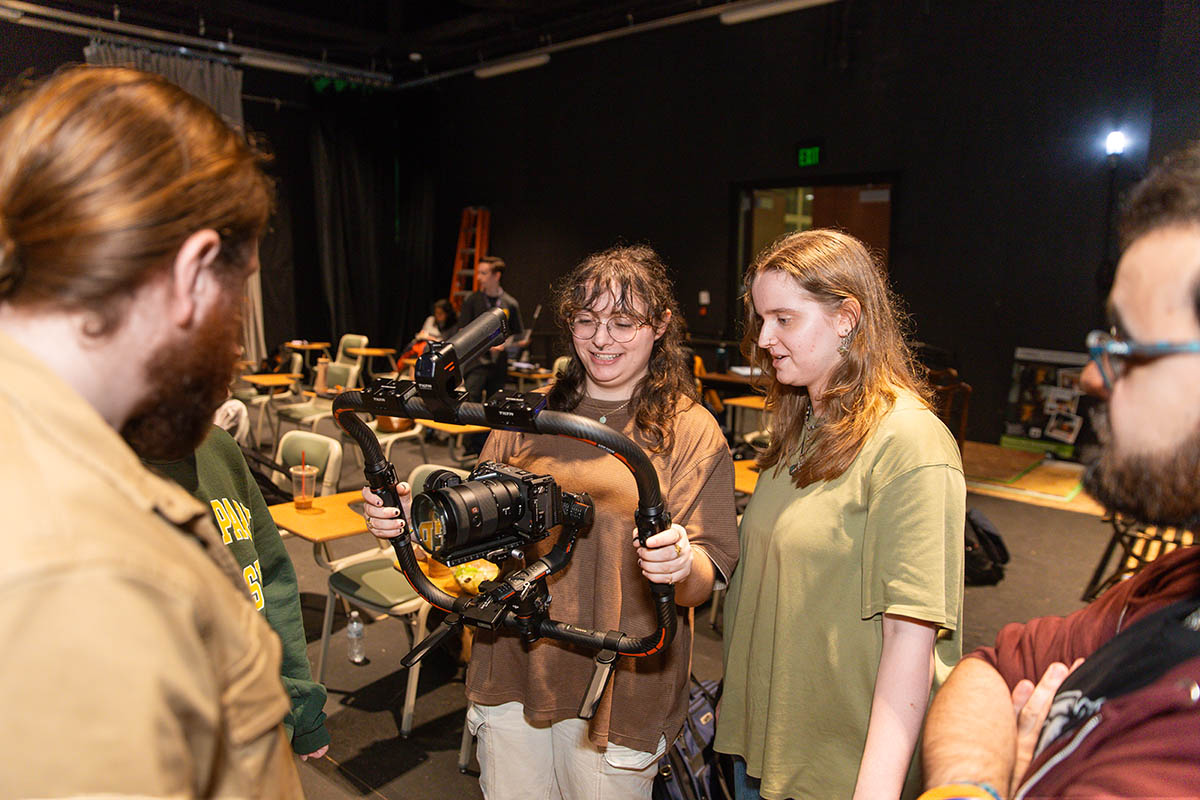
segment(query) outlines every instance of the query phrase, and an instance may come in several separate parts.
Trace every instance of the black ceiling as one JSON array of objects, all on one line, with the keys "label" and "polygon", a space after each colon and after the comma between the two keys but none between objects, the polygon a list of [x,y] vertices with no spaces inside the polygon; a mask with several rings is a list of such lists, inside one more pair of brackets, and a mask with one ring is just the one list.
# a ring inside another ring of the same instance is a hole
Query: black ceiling
[{"label": "black ceiling", "polygon": [[621,0],[615,3],[592,0],[286,0],[125,0],[116,3],[99,0],[72,0],[68,2],[43,2],[39,5],[152,28],[249,46],[393,75],[398,83],[469,66],[562,42],[698,10],[728,5],[727,0]]}]

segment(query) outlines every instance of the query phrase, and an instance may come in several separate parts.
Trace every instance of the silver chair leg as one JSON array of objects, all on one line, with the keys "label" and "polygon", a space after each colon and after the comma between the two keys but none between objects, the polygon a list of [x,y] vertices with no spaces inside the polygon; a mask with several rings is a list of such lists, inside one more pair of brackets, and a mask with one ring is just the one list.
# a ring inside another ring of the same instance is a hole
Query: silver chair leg
[{"label": "silver chair leg", "polygon": [[[463,730],[458,757],[457,765],[459,772],[465,774],[468,770],[473,753],[474,737],[471,733],[465,715],[464,717]],[[467,715],[469,715],[470,705],[468,702]]]},{"label": "silver chair leg", "polygon": [[[407,679],[405,697],[402,713],[400,732],[402,737],[408,737],[413,727],[413,719],[420,672],[420,661],[410,667]],[[409,630],[410,649],[418,642],[418,634],[424,631],[431,606],[426,602],[418,612]]]},{"label": "silver chair leg", "polygon": [[327,595],[327,601],[323,621],[320,657],[318,664],[318,671],[317,682],[323,684],[326,666],[334,613],[335,593],[331,587]]},{"label": "silver chair leg", "polygon": [[709,623],[711,628],[715,630],[717,626],[717,616],[723,597],[724,589],[718,588],[713,591],[711,602]]}]

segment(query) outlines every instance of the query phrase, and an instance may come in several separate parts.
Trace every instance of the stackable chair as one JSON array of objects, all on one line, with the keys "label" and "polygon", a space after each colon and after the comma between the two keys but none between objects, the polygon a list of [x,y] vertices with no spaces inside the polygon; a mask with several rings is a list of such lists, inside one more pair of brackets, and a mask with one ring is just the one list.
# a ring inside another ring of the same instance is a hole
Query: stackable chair
[{"label": "stackable chair", "polygon": [[[426,622],[431,606],[413,590],[403,573],[397,568],[391,543],[377,539],[374,545],[360,552],[334,561],[328,580],[328,591],[316,681],[323,683],[336,602],[338,598],[375,613],[403,619],[406,623],[410,647],[418,641],[426,628]],[[400,734],[406,737],[411,733],[420,669],[420,662],[409,668],[401,717]],[[437,465],[420,465],[410,474],[409,483],[418,491],[426,476],[435,469],[449,469],[465,477],[464,471]]]},{"label": "stackable chair", "polygon": [[339,341],[335,357],[331,363],[358,367],[361,375],[364,357],[351,355],[345,352],[347,348],[367,347],[369,343],[368,336],[360,334],[344,334]]},{"label": "stackable chair", "polygon": [[[309,431],[292,430],[287,432],[279,439],[275,453],[274,461],[286,469],[301,464],[303,456],[304,463],[318,468],[316,480],[321,490],[315,494],[322,496],[337,492],[342,466],[342,448],[339,441],[331,437]],[[273,483],[290,494],[292,490],[290,473],[280,473],[276,471],[270,475]]]},{"label": "stackable chair", "polygon": [[[261,430],[263,419],[272,403],[293,402],[300,397],[297,382],[288,387],[281,387],[261,393],[254,386],[247,384],[240,386],[234,385],[231,396],[244,402],[251,411],[257,409],[257,417],[252,430],[252,445],[257,448],[261,443]],[[299,352],[292,352],[288,372],[299,375],[302,371],[303,359]]]},{"label": "stackable chair", "polygon": [[[301,428],[305,427],[314,432],[318,424],[323,420],[332,418],[332,400],[321,397],[313,397],[307,401],[276,407],[275,437],[277,441],[283,421],[290,422]],[[330,363],[327,368],[326,377],[328,387],[341,386],[347,390],[358,388],[360,371],[358,365]]]}]

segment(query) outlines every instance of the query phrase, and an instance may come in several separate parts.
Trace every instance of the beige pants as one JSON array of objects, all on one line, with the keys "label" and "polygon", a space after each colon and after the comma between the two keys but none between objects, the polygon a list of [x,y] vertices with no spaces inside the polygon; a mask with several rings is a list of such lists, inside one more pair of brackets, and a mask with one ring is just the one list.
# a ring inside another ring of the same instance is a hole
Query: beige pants
[{"label": "beige pants", "polygon": [[467,716],[468,728],[478,739],[477,752],[481,769],[480,784],[486,800],[649,800],[658,760],[665,752],[665,741],[661,736],[657,753],[648,753],[613,744],[598,749],[588,738],[588,721],[575,718],[553,723],[531,723],[524,718],[522,704],[513,702],[495,706],[470,705]]}]

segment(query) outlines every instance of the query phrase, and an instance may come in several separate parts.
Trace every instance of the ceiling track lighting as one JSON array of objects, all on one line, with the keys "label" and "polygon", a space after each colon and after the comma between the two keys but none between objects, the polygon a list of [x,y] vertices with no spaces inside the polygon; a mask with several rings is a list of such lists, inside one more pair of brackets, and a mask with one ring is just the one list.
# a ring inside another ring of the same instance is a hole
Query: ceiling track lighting
[{"label": "ceiling track lighting", "polygon": [[719,14],[720,23],[727,25],[733,25],[836,2],[836,0],[762,0],[747,0],[747,2],[731,4],[731,7]]},{"label": "ceiling track lighting", "polygon": [[521,58],[496,62],[485,66],[474,69],[474,74],[477,78],[485,79],[542,66],[550,62],[550,55],[542,53]]},{"label": "ceiling track lighting", "polygon": [[133,45],[143,44],[161,47],[165,45],[178,48],[181,54],[196,57],[212,56],[231,63],[312,77],[323,76],[379,86],[393,86],[393,76],[387,73],[302,58],[227,42],[165,31],[103,18],[86,15],[15,0],[0,0],[0,21],[91,38],[109,38]]}]

